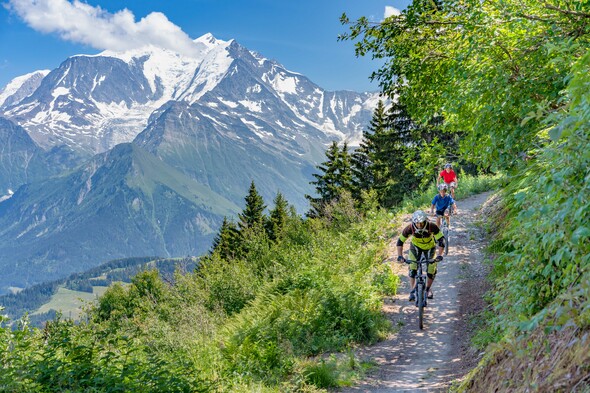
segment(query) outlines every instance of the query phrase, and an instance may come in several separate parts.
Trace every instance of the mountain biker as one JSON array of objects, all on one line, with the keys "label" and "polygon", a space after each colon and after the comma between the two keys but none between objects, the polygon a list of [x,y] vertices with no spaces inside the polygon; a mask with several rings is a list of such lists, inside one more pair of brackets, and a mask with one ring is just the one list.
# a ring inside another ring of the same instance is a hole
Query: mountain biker
[{"label": "mountain biker", "polygon": [[412,236],[408,257],[410,262],[409,269],[410,284],[411,290],[409,297],[409,301],[415,301],[415,280],[417,273],[417,262],[424,253],[428,259],[432,259],[435,253],[435,247],[438,245],[436,261],[428,265],[427,274],[427,297],[432,300],[433,294],[431,288],[437,272],[437,263],[443,260],[442,254],[444,247],[444,237],[438,226],[434,223],[430,222],[426,213],[422,210],[418,210],[412,214],[412,222],[404,228],[397,242],[397,247],[398,261],[406,261],[402,255],[404,242]]},{"label": "mountain biker", "polygon": [[448,226],[450,226],[450,213],[456,213],[457,209],[456,203],[453,198],[453,197],[447,194],[448,186],[444,183],[438,185],[439,193],[433,198],[430,213],[433,215],[436,208],[436,225],[441,227],[441,217],[445,217]]},{"label": "mountain biker", "polygon": [[449,163],[445,163],[443,171],[441,171],[437,180],[437,186],[439,185],[441,178],[446,185],[447,185],[451,192],[451,196],[455,199],[455,188],[457,188],[458,180],[456,174],[452,168],[452,165]]}]

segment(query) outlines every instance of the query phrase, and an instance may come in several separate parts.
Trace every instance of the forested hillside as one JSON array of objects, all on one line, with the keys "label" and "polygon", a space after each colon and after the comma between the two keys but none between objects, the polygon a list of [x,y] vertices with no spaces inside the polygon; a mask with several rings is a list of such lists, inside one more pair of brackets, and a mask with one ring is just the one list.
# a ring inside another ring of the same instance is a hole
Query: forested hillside
[{"label": "forested hillside", "polygon": [[590,2],[575,0],[501,0],[484,1],[458,0],[440,1],[414,1],[402,15],[390,17],[380,24],[373,24],[363,18],[351,24],[349,32],[341,38],[357,41],[357,54],[386,60],[385,65],[374,73],[384,92],[399,99],[411,117],[424,123],[434,116],[443,117],[442,130],[452,133],[462,131],[459,154],[463,159],[483,168],[503,171],[508,174],[503,189],[501,207],[488,225],[495,239],[492,247],[494,292],[486,329],[480,332],[478,343],[487,350],[486,357],[459,390],[566,391],[587,389],[590,382],[588,360],[590,312],[589,292],[590,288],[590,140]]},{"label": "forested hillside", "polygon": [[460,173],[461,196],[500,185],[502,195],[486,224],[492,241],[489,250],[493,282],[488,313],[479,318],[484,322],[473,343],[485,353],[479,365],[455,388],[460,391],[585,391],[589,388],[590,260],[590,145],[589,141],[590,101],[589,2],[569,0],[414,0],[407,10],[380,23],[342,18],[348,32],[340,38],[356,41],[357,54],[386,60],[374,75],[392,105],[380,104],[358,150],[332,144],[314,176],[315,195],[306,195],[311,207],[305,217],[298,216],[279,192],[269,207],[252,183],[237,221],[226,219],[211,249],[194,272],[176,275],[174,283],[162,281],[155,271],[140,273],[129,286],[113,285],[81,323],[57,319],[41,330],[31,329],[24,320],[15,332],[0,324],[0,391],[123,391],[316,392],[353,383],[368,367],[354,356],[332,357],[324,355],[379,340],[391,329],[381,312],[384,296],[395,293],[399,279],[384,262],[397,215],[427,204],[435,191],[431,183],[441,165],[449,160]]},{"label": "forested hillside", "polygon": [[13,320],[22,318],[25,313],[29,314],[31,324],[38,327],[43,325],[47,320],[51,320],[59,311],[66,315],[73,310],[49,308],[47,312],[38,312],[41,307],[49,303],[62,287],[72,292],[71,301],[82,306],[81,302],[76,299],[77,294],[85,293],[93,294],[97,287],[107,287],[114,283],[130,283],[132,278],[137,274],[145,270],[156,269],[165,280],[171,282],[176,270],[183,271],[193,271],[197,263],[196,258],[179,258],[171,259],[152,257],[137,257],[110,261],[81,273],[75,273],[63,279],[47,282],[30,287],[16,293],[0,296],[0,304],[7,316]]}]

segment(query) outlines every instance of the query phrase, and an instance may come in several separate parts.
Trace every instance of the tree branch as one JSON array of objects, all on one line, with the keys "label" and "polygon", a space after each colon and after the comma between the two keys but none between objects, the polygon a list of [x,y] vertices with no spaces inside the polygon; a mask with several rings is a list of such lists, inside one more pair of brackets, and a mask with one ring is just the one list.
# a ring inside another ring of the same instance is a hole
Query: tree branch
[{"label": "tree branch", "polygon": [[581,12],[579,11],[569,10],[565,10],[555,6],[545,3],[544,6],[545,8],[559,12],[563,14],[570,15],[572,15],[586,18],[590,18],[590,13]]}]

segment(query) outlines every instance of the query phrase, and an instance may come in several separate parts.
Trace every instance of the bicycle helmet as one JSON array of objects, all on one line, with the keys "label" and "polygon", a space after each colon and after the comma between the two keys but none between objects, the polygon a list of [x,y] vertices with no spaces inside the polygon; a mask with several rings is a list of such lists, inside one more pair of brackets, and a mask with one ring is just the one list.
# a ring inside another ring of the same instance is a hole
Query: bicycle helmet
[{"label": "bicycle helmet", "polygon": [[446,183],[442,183],[438,185],[438,189],[439,191],[445,189],[443,190],[448,190],[448,187]]},{"label": "bicycle helmet", "polygon": [[447,168],[452,168],[452,165],[450,163],[446,163],[444,166],[445,170]]},{"label": "bicycle helmet", "polygon": [[428,216],[427,215],[424,211],[421,210],[415,211],[412,216],[412,224],[416,232],[421,232],[426,229],[427,225],[426,224],[428,220]]}]

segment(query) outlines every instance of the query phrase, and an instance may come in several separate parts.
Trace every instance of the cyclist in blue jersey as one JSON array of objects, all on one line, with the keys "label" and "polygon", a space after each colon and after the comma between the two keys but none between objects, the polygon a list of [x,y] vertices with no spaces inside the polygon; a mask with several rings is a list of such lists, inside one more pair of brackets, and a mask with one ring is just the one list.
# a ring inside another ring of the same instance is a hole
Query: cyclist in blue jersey
[{"label": "cyclist in blue jersey", "polygon": [[[452,213],[456,214],[457,210],[456,204],[452,196],[448,195],[447,192],[448,186],[443,183],[438,185],[439,193],[433,198],[430,213],[433,215],[436,209],[436,223],[439,228],[441,225],[441,217],[445,217],[448,226],[450,226],[450,214]],[[445,212],[448,208],[449,214],[445,215]]]}]

